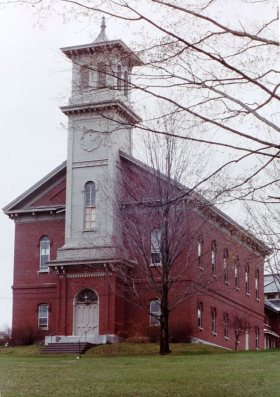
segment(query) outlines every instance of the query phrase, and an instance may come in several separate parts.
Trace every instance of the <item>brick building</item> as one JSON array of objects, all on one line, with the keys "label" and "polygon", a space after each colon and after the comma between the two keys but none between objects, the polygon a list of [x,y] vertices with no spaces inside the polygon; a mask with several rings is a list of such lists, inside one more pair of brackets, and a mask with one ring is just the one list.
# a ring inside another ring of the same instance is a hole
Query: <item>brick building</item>
[{"label": "brick building", "polygon": [[[73,63],[72,93],[68,104],[61,109],[69,118],[67,160],[35,185],[3,209],[15,223],[15,246],[13,296],[13,335],[18,340],[28,333],[37,340],[75,341],[83,338],[96,343],[117,341],[124,337],[157,337],[160,311],[160,293],[156,293],[157,288],[148,288],[150,279],[138,270],[146,266],[149,277],[162,274],[162,233],[159,213],[151,216],[149,203],[159,201],[159,190],[182,196],[176,209],[181,215],[176,218],[177,226],[171,225],[179,252],[172,267],[177,278],[170,293],[170,336],[172,340],[190,340],[211,343],[228,348],[252,349],[263,348],[264,339],[263,264],[267,249],[263,244],[228,217],[201,197],[132,157],[132,127],[142,120],[133,110],[130,99],[129,85],[131,69],[142,65],[141,59],[120,40],[108,40],[103,19],[100,33],[93,43],[63,48],[63,52]],[[139,293],[138,301],[130,293],[126,277],[129,272]],[[141,231],[142,257],[138,246],[132,244],[136,230]],[[114,205],[120,192],[122,206]]]},{"label": "brick building", "polygon": [[280,297],[279,292],[280,294],[279,273],[273,274],[268,274],[264,276],[264,295],[265,303],[264,301],[265,309],[265,324],[264,328],[265,340],[265,348],[268,349],[278,347],[280,346]]}]

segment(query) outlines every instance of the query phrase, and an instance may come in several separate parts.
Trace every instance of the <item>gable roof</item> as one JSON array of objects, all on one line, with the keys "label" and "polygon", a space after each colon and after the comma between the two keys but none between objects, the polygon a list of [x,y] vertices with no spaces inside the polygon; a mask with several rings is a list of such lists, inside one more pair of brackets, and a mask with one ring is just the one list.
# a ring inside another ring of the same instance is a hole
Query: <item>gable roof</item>
[{"label": "gable roof", "polygon": [[[182,200],[190,198],[196,200],[199,204],[197,208],[202,212],[207,212],[207,216],[215,222],[226,229],[230,230],[231,234],[235,235],[239,240],[252,248],[256,249],[264,256],[271,254],[271,249],[263,242],[257,238],[251,233],[219,209],[213,204],[208,200],[195,191],[180,183],[172,179],[175,187],[182,191],[182,195],[181,196]],[[145,171],[155,175],[154,169],[141,161],[126,153],[120,150],[120,155],[121,157],[135,166],[140,168]],[[166,175],[162,173],[157,171],[157,175],[160,175],[160,177],[167,181],[168,180]]]},{"label": "gable roof", "polygon": [[66,176],[66,160],[57,167],[19,196],[3,208],[4,213],[8,215],[19,213],[24,213],[33,212],[37,210],[45,210],[49,211],[52,210],[56,210],[65,208],[65,205],[41,206],[36,207],[32,206],[32,201],[34,201],[34,194],[38,195],[48,189],[58,180]]}]

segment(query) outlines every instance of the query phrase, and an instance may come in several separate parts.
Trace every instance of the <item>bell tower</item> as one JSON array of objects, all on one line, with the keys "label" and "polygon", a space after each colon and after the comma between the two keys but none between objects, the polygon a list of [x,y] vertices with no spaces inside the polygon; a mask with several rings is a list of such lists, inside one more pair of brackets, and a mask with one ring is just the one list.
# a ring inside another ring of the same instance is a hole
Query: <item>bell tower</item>
[{"label": "bell tower", "polygon": [[133,67],[143,65],[139,57],[120,40],[108,40],[106,33],[105,19],[103,16],[100,33],[93,43],[62,48],[62,52],[72,61],[72,90],[68,105],[61,108],[62,112],[68,117],[67,191],[66,198],[66,211],[65,244],[58,252],[57,261],[95,261],[115,258],[119,237],[118,225],[114,215],[114,200],[117,181],[119,154],[120,149],[130,155],[132,148],[132,127],[142,120],[132,109],[130,94],[130,76]]}]

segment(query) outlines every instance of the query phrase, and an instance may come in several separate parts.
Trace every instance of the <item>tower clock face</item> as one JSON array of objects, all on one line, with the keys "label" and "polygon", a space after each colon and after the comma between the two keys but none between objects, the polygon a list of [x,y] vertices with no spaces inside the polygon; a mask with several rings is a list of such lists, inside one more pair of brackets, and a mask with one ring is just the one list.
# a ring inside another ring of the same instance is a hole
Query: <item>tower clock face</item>
[{"label": "tower clock face", "polygon": [[89,130],[85,132],[84,133],[81,139],[80,144],[82,148],[83,149],[89,152],[98,149],[101,143],[101,138],[97,133],[92,130]]}]

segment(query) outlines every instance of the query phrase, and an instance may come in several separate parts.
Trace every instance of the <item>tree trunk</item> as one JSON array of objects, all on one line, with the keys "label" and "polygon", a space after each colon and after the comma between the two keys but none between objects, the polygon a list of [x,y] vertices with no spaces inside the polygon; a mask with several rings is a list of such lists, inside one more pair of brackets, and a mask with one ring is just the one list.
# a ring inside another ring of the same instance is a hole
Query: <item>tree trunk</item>
[{"label": "tree trunk", "polygon": [[167,354],[171,352],[169,345],[169,328],[168,324],[169,318],[169,312],[167,308],[163,306],[160,321],[160,354],[165,355],[163,354]]}]

